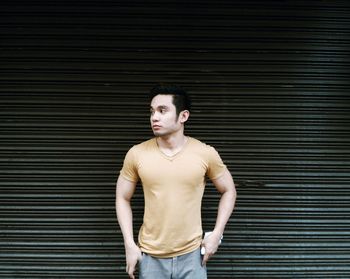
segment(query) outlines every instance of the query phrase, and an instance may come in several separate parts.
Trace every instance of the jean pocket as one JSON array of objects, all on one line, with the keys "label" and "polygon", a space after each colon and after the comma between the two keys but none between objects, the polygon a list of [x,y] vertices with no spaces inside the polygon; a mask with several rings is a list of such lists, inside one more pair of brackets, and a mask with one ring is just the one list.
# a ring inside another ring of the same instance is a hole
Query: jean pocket
[{"label": "jean pocket", "polygon": [[141,257],[138,261],[140,265],[144,260],[146,256],[145,253],[142,252],[141,255]]}]

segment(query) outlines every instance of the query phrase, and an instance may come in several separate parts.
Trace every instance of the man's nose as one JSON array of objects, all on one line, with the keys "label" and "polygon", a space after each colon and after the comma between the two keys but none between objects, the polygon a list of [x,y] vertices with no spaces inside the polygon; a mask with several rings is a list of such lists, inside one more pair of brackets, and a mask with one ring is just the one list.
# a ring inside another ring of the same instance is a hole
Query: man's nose
[{"label": "man's nose", "polygon": [[159,113],[158,112],[154,112],[151,117],[151,120],[154,122],[159,120]]}]

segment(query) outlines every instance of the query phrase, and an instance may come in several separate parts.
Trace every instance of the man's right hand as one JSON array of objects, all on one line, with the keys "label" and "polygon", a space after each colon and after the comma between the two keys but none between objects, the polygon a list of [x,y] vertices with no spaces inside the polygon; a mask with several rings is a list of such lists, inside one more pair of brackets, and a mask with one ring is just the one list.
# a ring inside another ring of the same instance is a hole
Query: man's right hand
[{"label": "man's right hand", "polygon": [[137,263],[142,257],[142,253],[139,247],[135,244],[132,245],[128,247],[125,247],[126,259],[127,266],[126,267],[126,271],[129,275],[130,278],[135,279],[135,278],[134,274]]}]

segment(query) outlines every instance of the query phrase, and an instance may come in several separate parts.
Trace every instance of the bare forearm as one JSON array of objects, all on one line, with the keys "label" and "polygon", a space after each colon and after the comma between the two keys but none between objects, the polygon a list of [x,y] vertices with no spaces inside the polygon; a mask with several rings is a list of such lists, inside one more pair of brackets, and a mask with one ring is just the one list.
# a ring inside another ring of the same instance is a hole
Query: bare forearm
[{"label": "bare forearm", "polygon": [[[211,234],[202,241],[202,245],[205,249],[205,254],[202,261],[202,265],[205,265],[211,256],[216,253],[220,240],[220,239],[223,234],[226,224],[230,217],[232,213],[235,204],[236,196],[236,192],[232,179],[227,179],[232,181],[227,184],[223,183],[230,186],[223,188],[226,189],[222,191],[222,195],[219,203],[218,212],[217,216],[216,223],[213,233]],[[221,189],[220,185],[220,181],[216,181],[216,185]],[[230,178],[230,175],[225,176]]]},{"label": "bare forearm", "polygon": [[133,222],[132,211],[130,201],[134,191],[135,183],[131,182],[119,177],[117,184],[116,199],[116,209],[118,221],[123,235],[124,240],[127,269],[130,278],[135,278],[134,273],[136,264],[141,257],[141,253],[140,249],[136,244],[133,237]]},{"label": "bare forearm", "polygon": [[121,198],[118,199],[117,197],[116,202],[116,208],[118,221],[123,235],[124,241],[125,246],[129,246],[135,244],[133,236],[133,224],[132,211],[130,203],[131,202]]},{"label": "bare forearm", "polygon": [[220,235],[222,235],[224,231],[226,224],[230,217],[234,208],[235,203],[236,199],[236,191],[234,187],[233,188],[233,189],[222,194],[219,204],[218,211],[218,213],[214,230],[216,232]]}]

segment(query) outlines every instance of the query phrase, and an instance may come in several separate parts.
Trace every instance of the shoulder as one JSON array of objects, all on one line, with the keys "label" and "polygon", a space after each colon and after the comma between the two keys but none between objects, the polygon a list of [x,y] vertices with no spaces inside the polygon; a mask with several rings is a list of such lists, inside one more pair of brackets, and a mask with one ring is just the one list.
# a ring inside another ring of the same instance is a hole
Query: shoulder
[{"label": "shoulder", "polygon": [[138,153],[149,150],[153,149],[155,144],[155,138],[151,138],[151,139],[144,141],[140,143],[136,144],[129,149],[129,153]]},{"label": "shoulder", "polygon": [[125,156],[124,163],[131,164],[138,164],[138,163],[143,157],[148,156],[148,155],[152,149],[152,147],[154,144],[155,139],[151,139],[140,143],[133,145],[127,152]]},{"label": "shoulder", "polygon": [[216,160],[220,158],[220,156],[216,149],[214,147],[199,140],[194,138],[190,138],[191,142],[191,148],[192,152],[196,154],[206,161],[209,162],[213,160]]},{"label": "shoulder", "polygon": [[191,143],[193,148],[196,150],[204,152],[210,152],[215,151],[215,149],[214,147],[199,140],[195,138],[190,137]]}]

